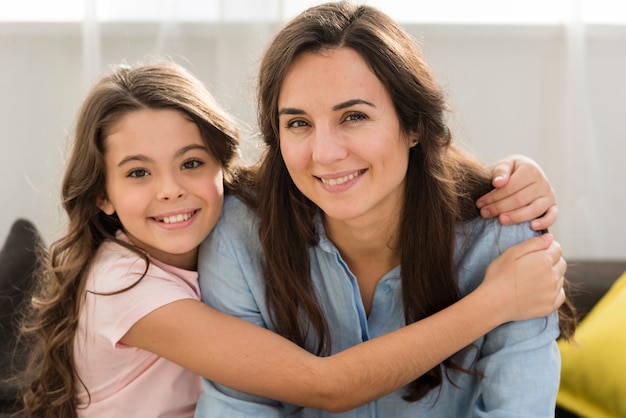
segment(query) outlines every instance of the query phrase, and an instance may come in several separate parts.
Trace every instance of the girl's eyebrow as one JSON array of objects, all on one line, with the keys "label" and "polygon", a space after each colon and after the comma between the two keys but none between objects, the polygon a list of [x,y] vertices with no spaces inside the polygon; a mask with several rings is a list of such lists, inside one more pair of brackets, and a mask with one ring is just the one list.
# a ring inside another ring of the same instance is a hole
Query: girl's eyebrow
[{"label": "girl's eyebrow", "polygon": [[[364,104],[375,108],[376,106],[372,103],[368,101],[361,99],[353,99],[338,104],[332,107],[333,111],[341,110],[359,104]],[[293,115],[304,114],[305,112],[304,110],[296,108],[284,108],[279,110],[278,115],[279,116],[287,114],[288,115]]]},{"label": "girl's eyebrow", "polygon": [[[154,160],[146,155],[140,154],[125,156],[116,166],[120,167],[132,161],[150,162]],[[210,153],[206,146],[197,144],[191,144],[181,148],[174,154],[174,159],[182,156],[189,151],[196,149],[204,151]]]}]

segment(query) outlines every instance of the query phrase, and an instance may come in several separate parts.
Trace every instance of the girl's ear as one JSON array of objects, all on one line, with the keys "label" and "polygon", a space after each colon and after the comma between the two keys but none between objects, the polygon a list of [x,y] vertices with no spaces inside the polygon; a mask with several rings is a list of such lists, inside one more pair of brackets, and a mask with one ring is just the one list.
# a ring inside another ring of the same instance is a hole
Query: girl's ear
[{"label": "girl's ear", "polygon": [[98,198],[97,206],[106,214],[110,216],[114,214],[115,213],[115,209],[113,205],[108,199],[108,198],[104,196],[99,199]]}]

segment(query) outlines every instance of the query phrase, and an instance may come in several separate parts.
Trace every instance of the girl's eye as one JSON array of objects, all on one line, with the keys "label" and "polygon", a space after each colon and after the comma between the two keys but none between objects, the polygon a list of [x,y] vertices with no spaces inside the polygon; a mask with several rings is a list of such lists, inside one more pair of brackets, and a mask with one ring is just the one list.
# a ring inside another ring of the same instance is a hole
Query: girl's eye
[{"label": "girl's eye", "polygon": [[308,126],[308,123],[303,120],[292,120],[287,123],[287,128],[297,128],[304,127]]},{"label": "girl's eye", "polygon": [[357,122],[362,121],[368,119],[366,115],[362,113],[358,112],[356,112],[348,114],[345,120],[349,122]]},{"label": "girl's eye", "polygon": [[185,169],[192,169],[197,168],[205,164],[204,163],[204,162],[200,160],[196,159],[186,160],[182,165],[182,168]]},{"label": "girl's eye", "polygon": [[127,174],[127,177],[136,178],[140,178],[149,175],[148,171],[144,169],[134,169]]}]

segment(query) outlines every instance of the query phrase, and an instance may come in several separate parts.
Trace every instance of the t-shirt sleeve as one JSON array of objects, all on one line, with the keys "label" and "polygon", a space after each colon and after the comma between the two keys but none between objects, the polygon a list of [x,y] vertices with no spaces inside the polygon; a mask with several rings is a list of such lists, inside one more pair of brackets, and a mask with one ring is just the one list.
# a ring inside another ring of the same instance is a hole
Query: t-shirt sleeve
[{"label": "t-shirt sleeve", "polygon": [[151,263],[146,271],[146,262],[140,257],[122,252],[110,252],[102,255],[96,264],[88,281],[85,304],[90,313],[89,319],[97,338],[102,338],[115,347],[120,348],[127,347],[118,342],[137,321],[156,309],[176,301],[186,299],[194,299],[199,300],[199,292],[197,284],[190,283],[182,279],[177,275]]}]

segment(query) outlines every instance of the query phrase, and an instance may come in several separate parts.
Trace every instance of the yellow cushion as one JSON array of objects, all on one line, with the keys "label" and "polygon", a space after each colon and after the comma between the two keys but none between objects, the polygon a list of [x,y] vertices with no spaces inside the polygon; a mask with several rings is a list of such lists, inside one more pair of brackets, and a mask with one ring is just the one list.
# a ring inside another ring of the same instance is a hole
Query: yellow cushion
[{"label": "yellow cushion", "polygon": [[581,322],[575,333],[574,344],[559,340],[559,346],[562,358],[561,385],[557,398],[558,405],[583,417],[598,418],[609,418],[626,417],[626,271],[612,286],[607,293]]}]

